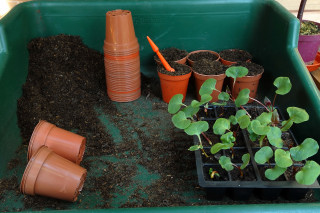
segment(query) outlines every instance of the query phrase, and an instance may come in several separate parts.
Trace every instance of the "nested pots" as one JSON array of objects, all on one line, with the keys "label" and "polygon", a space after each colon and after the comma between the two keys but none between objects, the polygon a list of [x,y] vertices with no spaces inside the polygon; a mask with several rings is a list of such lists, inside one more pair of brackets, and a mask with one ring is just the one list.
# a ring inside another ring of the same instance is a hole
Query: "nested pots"
[{"label": "nested pots", "polygon": [[38,150],[30,160],[26,168],[21,181],[20,189],[22,193],[30,195],[39,195],[73,202],[76,201],[79,193],[82,189],[86,176],[87,170],[74,163],[58,155],[50,149],[45,146],[41,146]]},{"label": "nested pots", "polygon": [[248,52],[244,50],[236,49],[226,49],[228,50],[223,50],[219,52],[221,62],[225,65],[230,65],[235,64],[238,62],[250,62],[252,59],[252,55]]},{"label": "nested pots", "polygon": [[160,79],[161,90],[162,92],[162,97],[165,102],[168,103],[174,95],[178,94],[182,94],[183,96],[183,100],[184,102],[186,96],[189,80],[191,76],[191,69],[188,65],[181,64],[174,62],[169,62],[170,66],[174,69],[175,69],[175,72],[170,72],[165,69],[162,65],[158,65],[157,72],[158,70],[158,75]]},{"label": "nested pots", "polygon": [[213,51],[209,50],[197,50],[189,53],[187,57],[188,64],[192,67],[196,61],[203,60],[201,59],[206,59],[210,61],[219,61],[220,57],[221,56],[217,53]]},{"label": "nested pots", "polygon": [[[164,58],[165,58],[167,62],[175,62],[181,64],[186,64],[188,52],[185,50],[180,49],[172,47],[168,48],[165,49],[161,50],[160,51],[160,52]],[[159,58],[156,54],[154,57],[154,59],[158,65],[161,65],[161,63]]]}]

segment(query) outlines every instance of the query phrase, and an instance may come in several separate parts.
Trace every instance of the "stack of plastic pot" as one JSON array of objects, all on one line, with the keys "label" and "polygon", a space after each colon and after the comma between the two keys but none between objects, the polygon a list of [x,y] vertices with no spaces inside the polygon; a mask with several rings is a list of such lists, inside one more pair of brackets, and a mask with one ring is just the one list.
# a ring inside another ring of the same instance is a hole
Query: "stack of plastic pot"
[{"label": "stack of plastic pot", "polygon": [[104,43],[104,58],[107,92],[108,96],[112,101],[123,102],[129,102],[138,99],[141,95],[140,61],[139,50],[139,44],[135,34],[131,12],[127,10],[114,10],[106,13],[106,37]]},{"label": "stack of plastic pot", "polygon": [[84,153],[86,140],[84,137],[57,127],[54,125],[45,121],[40,121],[35,128],[30,140],[28,150],[28,159],[29,161],[22,178],[20,187],[21,193],[32,195],[40,195],[73,202],[77,200],[78,195],[82,188],[86,177],[87,171],[79,165],[82,159]]}]

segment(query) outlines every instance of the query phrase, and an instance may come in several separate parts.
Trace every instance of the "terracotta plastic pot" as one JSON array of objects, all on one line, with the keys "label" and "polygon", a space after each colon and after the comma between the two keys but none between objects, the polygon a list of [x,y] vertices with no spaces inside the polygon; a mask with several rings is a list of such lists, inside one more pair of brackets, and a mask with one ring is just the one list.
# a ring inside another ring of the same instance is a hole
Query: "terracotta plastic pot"
[{"label": "terracotta plastic pot", "polygon": [[[195,78],[196,92],[197,98],[200,102],[201,98],[200,94],[199,96],[199,91],[202,85],[206,80],[211,78],[216,79],[216,86],[215,86],[217,90],[221,91],[222,89],[223,83],[226,76],[225,74],[215,75],[206,75],[200,74],[196,72],[193,69],[193,73]],[[215,102],[218,101],[218,97],[219,93],[218,91],[213,91],[212,95],[211,93],[212,98],[211,102]]]},{"label": "terracotta plastic pot", "polygon": [[193,51],[188,54],[187,59],[188,62],[191,67],[192,67],[195,61],[191,60],[190,57],[193,53],[194,54],[202,52],[208,52],[218,57],[217,58],[215,61],[218,61],[220,59],[220,55],[216,52],[208,50],[196,50],[198,51]]},{"label": "terracotta plastic pot", "polygon": [[109,97],[112,101],[121,102],[129,102],[139,99],[141,95],[141,89],[140,87],[136,89],[131,91],[125,92],[119,92],[108,89],[107,88],[107,93]]},{"label": "terracotta plastic pot", "polygon": [[23,175],[20,186],[21,193],[32,195],[39,195],[73,202],[76,201],[79,193],[82,189],[87,174],[87,170],[74,163],[58,155],[50,149],[45,146],[39,148],[37,153],[32,157],[27,166]]},{"label": "terracotta plastic pot", "polygon": [[[181,64],[186,64],[187,58],[187,56],[179,60],[173,62],[175,62]],[[158,65],[162,65],[161,61],[157,59],[155,59],[155,60]]]},{"label": "terracotta plastic pot", "polygon": [[[246,76],[241,78],[237,78],[233,88],[232,90],[232,94],[233,98],[236,98],[241,90],[245,88],[247,88],[250,90],[250,94],[248,95],[252,98],[255,98],[259,83],[260,78],[261,79],[263,72],[255,76]],[[248,103],[254,102],[250,98]],[[233,78],[229,78],[231,79],[231,82],[235,81],[234,80]]]},{"label": "terracotta plastic pot", "polygon": [[308,65],[306,66],[309,71],[311,72],[317,70],[319,67],[320,69],[320,52],[318,52],[316,57],[312,65]]},{"label": "terracotta plastic pot", "polygon": [[115,56],[129,55],[135,53],[139,51],[139,44],[137,39],[135,39],[135,40],[129,43],[118,45],[120,44],[115,44],[104,41],[104,45],[103,47],[104,53],[106,53]]},{"label": "terracotta plastic pot", "polygon": [[[318,35],[299,35],[298,48],[298,50],[304,62],[309,65],[313,63],[313,62],[316,57],[320,44],[320,34],[316,34]],[[315,23],[320,29],[320,23],[314,22],[312,23]]]},{"label": "terracotta plastic pot", "polygon": [[[229,66],[233,64],[235,64],[238,62],[236,61],[229,61],[223,58],[223,55],[222,57],[220,53],[220,60],[222,63],[223,64]],[[249,53],[248,52],[244,50],[234,49],[228,49],[231,51],[241,51],[245,52]],[[250,59],[245,60],[246,62],[250,62],[251,61],[251,57]]]},{"label": "terracotta plastic pot", "polygon": [[172,76],[160,73],[159,71],[158,74],[158,75],[160,79],[160,83],[162,92],[162,97],[165,102],[168,103],[174,95],[179,94],[183,94],[183,102],[185,99],[188,86],[189,79],[191,75],[191,72],[187,74],[178,76]]},{"label": "terracotta plastic pot", "polygon": [[83,156],[85,150],[86,138],[71,132],[67,131],[56,126],[48,122],[41,120],[36,126],[34,130],[29,143],[28,152],[28,160],[35,154],[40,147],[44,145],[48,147],[61,156],[79,165],[82,160]]}]

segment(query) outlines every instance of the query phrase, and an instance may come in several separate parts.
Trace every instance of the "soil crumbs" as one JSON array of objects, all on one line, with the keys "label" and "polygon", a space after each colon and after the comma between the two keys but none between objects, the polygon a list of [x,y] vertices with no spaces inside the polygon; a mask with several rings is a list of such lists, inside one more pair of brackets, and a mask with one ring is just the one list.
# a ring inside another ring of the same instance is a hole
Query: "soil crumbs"
[{"label": "soil crumbs", "polygon": [[[194,153],[187,150],[192,144],[192,138],[171,125],[171,116],[167,111],[167,105],[156,95],[160,89],[159,84],[155,79],[142,79],[142,95],[140,99],[129,103],[118,103],[110,101],[106,93],[103,56],[102,54],[85,46],[78,36],[59,35],[45,38],[38,38],[31,41],[28,46],[29,54],[29,71],[22,96],[18,101],[18,122],[23,140],[23,144],[16,152],[16,156],[9,162],[6,173],[0,181],[0,211],[42,210],[63,209],[90,209],[136,207],[179,206],[255,203],[265,203],[290,202],[280,198],[275,201],[264,201],[254,198],[245,202],[231,200],[227,197],[222,201],[207,201],[204,190],[198,186],[195,164]],[[86,150],[81,166],[88,170],[88,175],[83,189],[76,202],[72,203],[39,196],[22,195],[19,191],[19,185],[26,163],[27,145],[33,130],[40,119],[45,120],[67,130],[72,131],[87,138]],[[314,202],[315,198],[310,196],[299,202]]]},{"label": "soil crumbs", "polygon": [[200,74],[207,75],[217,75],[224,74],[227,67],[222,64],[218,61],[213,61],[206,59],[202,59],[200,60],[195,62],[193,67],[194,71]]}]

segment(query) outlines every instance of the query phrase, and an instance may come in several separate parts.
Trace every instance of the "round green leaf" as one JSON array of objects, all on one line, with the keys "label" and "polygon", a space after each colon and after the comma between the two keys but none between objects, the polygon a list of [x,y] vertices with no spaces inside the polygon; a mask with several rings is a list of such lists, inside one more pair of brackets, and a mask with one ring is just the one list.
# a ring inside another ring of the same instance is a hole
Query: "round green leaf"
[{"label": "round green leaf", "polygon": [[244,154],[242,157],[242,161],[243,163],[240,168],[242,171],[245,167],[246,168],[250,161],[250,154],[248,153]]},{"label": "round green leaf", "polygon": [[186,129],[191,123],[192,122],[188,119],[186,117],[184,112],[181,111],[179,112],[172,117],[172,121],[175,126],[176,127],[180,129]]},{"label": "round green leaf", "polygon": [[291,120],[295,123],[301,123],[305,121],[309,120],[309,116],[307,112],[303,109],[296,107],[289,107],[288,106],[287,111],[289,115]]},{"label": "round green leaf", "polygon": [[278,88],[275,92],[280,95],[284,95],[288,93],[291,90],[292,86],[292,85],[289,78],[287,77],[279,77],[277,78],[276,78],[273,84]]},{"label": "round green leaf", "polygon": [[196,145],[192,146],[187,150],[191,151],[195,151],[203,148],[203,146],[201,145]]},{"label": "round green leaf", "polygon": [[245,115],[242,116],[238,118],[238,122],[240,126],[241,129],[244,129],[248,127],[250,123],[250,119],[249,116]]},{"label": "round green leaf", "polygon": [[216,120],[213,126],[213,128],[214,134],[221,135],[223,135],[227,129],[230,129],[230,121],[228,119],[222,118],[220,118]]},{"label": "round green leaf", "polygon": [[253,132],[258,135],[267,135],[270,130],[270,127],[268,126],[261,125],[261,124],[258,120],[255,120],[251,121],[251,127]]},{"label": "round green leaf", "polygon": [[236,125],[238,123],[237,118],[233,115],[232,115],[229,117],[229,121],[234,125]]},{"label": "round green leaf", "polygon": [[183,95],[181,94],[176,94],[178,95],[174,95],[171,99],[168,106],[168,112],[172,114],[174,114],[179,111],[182,105]]},{"label": "round green leaf", "polygon": [[219,92],[218,98],[219,100],[224,101],[228,101],[230,99],[230,95],[229,94],[225,92],[221,92],[220,94]]},{"label": "round green leaf", "polygon": [[190,105],[186,107],[181,110],[181,111],[185,113],[185,115],[187,118],[191,118],[195,115],[196,115],[200,108],[201,107],[193,107]]},{"label": "round green leaf", "polygon": [[233,132],[229,132],[225,134],[224,134],[220,137],[221,141],[225,144],[233,143],[235,141],[235,137],[233,136]]},{"label": "round green leaf", "polygon": [[235,104],[237,107],[241,107],[239,106],[244,105],[248,103],[249,99],[250,90],[247,88],[243,89],[239,92],[239,93],[235,101]]},{"label": "round green leaf", "polygon": [[209,79],[208,79],[204,82],[200,88],[199,92],[200,96],[204,95],[205,94],[211,95],[211,94],[215,88],[216,83],[216,79],[211,78]]},{"label": "round green leaf", "polygon": [[286,168],[292,165],[293,163],[293,162],[290,156],[290,152],[288,151],[283,150],[281,149],[277,149],[275,152],[275,159],[276,165],[277,165],[282,168]]},{"label": "round green leaf", "polygon": [[319,148],[318,142],[311,138],[308,138],[304,140],[303,143],[296,147],[291,148],[290,151],[291,156],[293,160],[298,161],[306,160],[308,158],[314,155],[318,152]]},{"label": "round green leaf", "polygon": [[201,105],[208,102],[212,100],[212,96],[209,94],[205,94],[201,95],[201,101],[199,102],[203,103]]},{"label": "round green leaf", "polygon": [[273,112],[264,112],[255,119],[257,120],[263,125],[267,125],[271,123],[272,113]]},{"label": "round green leaf", "polygon": [[217,143],[215,144],[211,147],[210,151],[212,154],[216,154],[218,152],[223,149],[231,149],[229,148],[233,147],[234,144],[233,143],[225,144],[221,143]]},{"label": "round green leaf", "polygon": [[244,67],[240,66],[231,66],[233,67],[229,67],[226,71],[226,75],[229,77],[231,77],[235,79],[237,78],[246,76],[248,73],[248,69]]},{"label": "round green leaf", "polygon": [[233,166],[231,162],[231,159],[230,158],[225,156],[221,156],[219,160],[219,165],[220,163],[221,167],[227,171],[229,171],[233,170]]},{"label": "round green leaf", "polygon": [[282,133],[281,129],[277,127],[270,127],[271,130],[267,133],[267,137],[269,141],[270,144],[278,148],[282,148],[283,146],[283,141],[281,137]]},{"label": "round green leaf", "polygon": [[301,184],[306,185],[312,185],[316,180],[320,174],[320,168],[319,164],[314,161],[307,161],[305,165],[295,176],[296,181]]},{"label": "round green leaf", "polygon": [[189,127],[183,130],[189,135],[199,135],[203,132],[206,132],[209,128],[209,126],[207,122],[205,121],[199,121],[192,123],[188,126]]},{"label": "round green leaf", "polygon": [[282,168],[276,165],[275,166],[275,167],[271,169],[267,169],[265,172],[265,177],[269,179],[270,180],[275,180],[283,174],[286,170],[286,168]]},{"label": "round green leaf", "polygon": [[242,116],[247,114],[247,112],[245,110],[241,109],[242,110],[238,110],[236,113],[235,117],[238,118]]},{"label": "round green leaf", "polygon": [[255,161],[259,164],[263,164],[269,161],[270,159],[273,155],[273,150],[268,146],[264,146],[266,147],[262,147],[259,151],[256,152],[254,157]]}]

